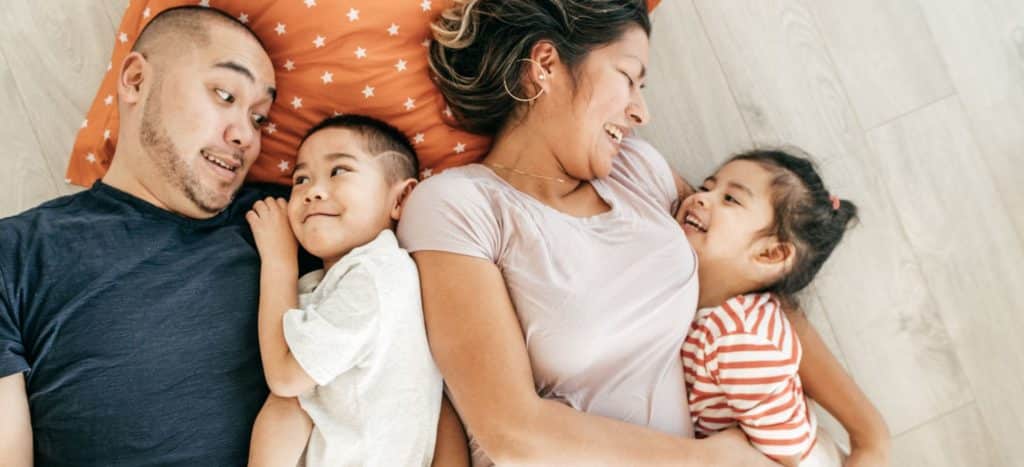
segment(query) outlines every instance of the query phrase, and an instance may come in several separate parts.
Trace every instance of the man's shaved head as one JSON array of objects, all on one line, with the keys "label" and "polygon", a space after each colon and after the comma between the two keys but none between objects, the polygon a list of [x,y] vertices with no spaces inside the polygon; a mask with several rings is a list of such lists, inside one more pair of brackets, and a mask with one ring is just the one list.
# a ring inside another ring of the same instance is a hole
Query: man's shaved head
[{"label": "man's shaved head", "polygon": [[167,52],[177,54],[184,51],[183,47],[205,47],[211,44],[210,28],[214,25],[222,25],[244,31],[264,48],[261,40],[245,25],[233,17],[217,9],[197,6],[183,6],[165,10],[154,17],[141,32],[132,50],[141,53],[150,60]]}]

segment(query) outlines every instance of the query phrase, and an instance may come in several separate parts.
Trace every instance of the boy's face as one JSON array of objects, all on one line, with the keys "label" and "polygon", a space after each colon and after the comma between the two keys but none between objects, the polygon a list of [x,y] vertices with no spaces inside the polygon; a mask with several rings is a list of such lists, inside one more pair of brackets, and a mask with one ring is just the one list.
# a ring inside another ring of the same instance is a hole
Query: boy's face
[{"label": "boy's face", "polygon": [[372,241],[379,233],[392,226],[392,187],[388,182],[381,161],[364,150],[364,138],[355,131],[339,128],[328,128],[311,135],[300,148],[293,178],[293,189],[288,207],[291,226],[299,242],[307,251],[329,263],[336,261],[354,248]]},{"label": "boy's face", "polygon": [[[771,193],[772,174],[758,163],[747,161],[734,161],[725,165],[714,175],[706,179],[696,193],[686,198],[677,212],[676,217],[700,260],[701,267],[725,268],[747,277],[764,269],[756,267],[758,255],[773,239],[764,237],[763,230],[770,226],[773,220]],[[750,278],[760,282],[769,278]]]}]

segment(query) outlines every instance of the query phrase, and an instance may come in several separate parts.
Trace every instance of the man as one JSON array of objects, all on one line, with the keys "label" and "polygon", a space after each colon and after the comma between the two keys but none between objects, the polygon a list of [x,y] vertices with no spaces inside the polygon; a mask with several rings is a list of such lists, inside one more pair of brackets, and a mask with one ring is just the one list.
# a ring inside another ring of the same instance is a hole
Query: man
[{"label": "man", "polygon": [[244,465],[252,423],[267,395],[256,339],[259,260],[243,216],[254,201],[270,193],[241,187],[245,175],[260,152],[260,131],[275,95],[273,65],[257,38],[246,27],[229,16],[208,8],[184,7],[163,12],[149,24],[118,71],[118,92],[121,121],[118,147],[108,174],[90,190],[49,202],[0,223],[0,408],[0,465],[75,465]]}]

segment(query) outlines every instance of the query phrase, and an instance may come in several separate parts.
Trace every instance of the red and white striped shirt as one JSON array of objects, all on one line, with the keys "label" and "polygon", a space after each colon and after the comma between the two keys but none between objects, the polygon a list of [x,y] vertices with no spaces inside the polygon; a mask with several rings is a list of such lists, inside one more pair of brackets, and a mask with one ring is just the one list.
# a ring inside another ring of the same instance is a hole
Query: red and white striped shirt
[{"label": "red and white striped shirt", "polygon": [[698,310],[682,350],[683,364],[691,414],[697,434],[709,435],[738,424],[754,446],[772,458],[806,456],[813,446],[817,429],[817,422],[804,397],[801,382],[797,373],[802,355],[802,347],[783,311],[780,303],[772,294],[762,293],[735,297],[718,307]]}]

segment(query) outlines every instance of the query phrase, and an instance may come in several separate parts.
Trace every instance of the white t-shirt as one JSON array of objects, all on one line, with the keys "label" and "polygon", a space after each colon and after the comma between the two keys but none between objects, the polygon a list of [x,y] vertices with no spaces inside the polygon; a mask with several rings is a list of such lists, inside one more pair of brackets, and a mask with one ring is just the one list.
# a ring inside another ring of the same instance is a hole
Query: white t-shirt
[{"label": "white t-shirt", "polygon": [[[695,254],[670,210],[678,195],[670,167],[655,149],[640,139],[627,137],[608,177],[590,182],[612,210],[582,219],[559,212],[509,185],[485,166],[476,164],[450,169],[423,182],[411,194],[397,232],[405,248],[412,252],[428,250],[449,252],[492,261],[501,271],[524,336],[537,393],[544,398],[561,401],[573,408],[682,436],[693,436],[679,353],[697,306],[698,285]],[[493,465],[469,431],[473,464],[478,467]]]},{"label": "white t-shirt", "polygon": [[385,229],[374,241],[353,250],[328,271],[319,270],[303,276],[299,281],[300,309],[290,310],[284,315],[284,333],[288,346],[298,362],[318,385],[299,397],[300,404],[313,420],[314,427],[305,456],[306,466],[428,466],[432,463],[442,392],[442,379],[430,353],[424,326],[417,268],[407,252],[400,248],[393,232]]}]

